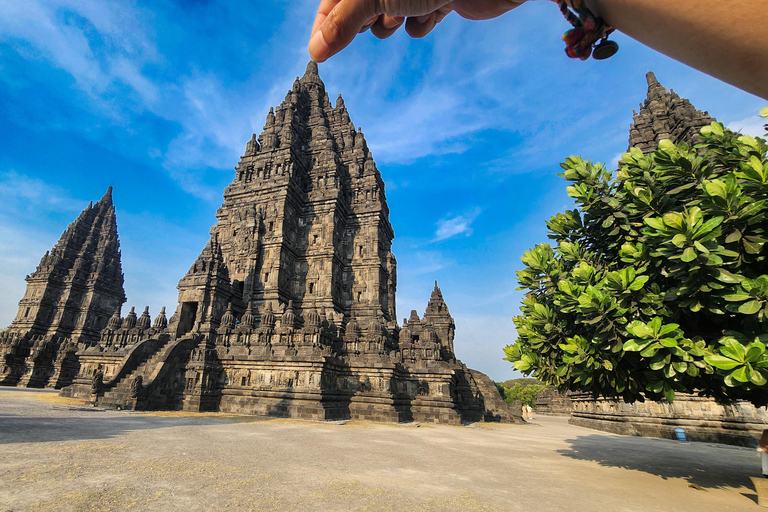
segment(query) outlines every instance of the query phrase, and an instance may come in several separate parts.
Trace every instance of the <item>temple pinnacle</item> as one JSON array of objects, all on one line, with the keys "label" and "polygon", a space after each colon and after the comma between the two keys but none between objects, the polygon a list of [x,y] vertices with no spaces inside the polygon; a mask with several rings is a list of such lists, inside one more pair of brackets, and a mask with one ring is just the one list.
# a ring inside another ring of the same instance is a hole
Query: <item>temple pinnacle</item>
[{"label": "temple pinnacle", "polygon": [[113,187],[109,186],[105,194],[99,202],[98,203],[111,205],[112,203],[112,195]]},{"label": "temple pinnacle", "polygon": [[307,65],[306,67],[305,76],[310,75],[314,75],[319,76],[318,66],[316,62],[310,60]]}]

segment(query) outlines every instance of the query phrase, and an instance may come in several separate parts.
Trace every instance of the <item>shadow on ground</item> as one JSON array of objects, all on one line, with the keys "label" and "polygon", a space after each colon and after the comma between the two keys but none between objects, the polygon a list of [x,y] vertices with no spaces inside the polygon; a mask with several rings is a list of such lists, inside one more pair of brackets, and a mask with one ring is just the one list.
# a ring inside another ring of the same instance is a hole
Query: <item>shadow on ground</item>
[{"label": "shadow on ground", "polygon": [[605,467],[614,467],[643,472],[658,476],[664,479],[679,478],[686,480],[689,484],[705,488],[740,488],[753,489],[749,476],[758,476],[760,472],[759,458],[755,457],[754,463],[750,464],[744,448],[722,445],[699,443],[684,443],[663,439],[615,436],[607,439],[605,435],[588,435],[565,440],[571,445],[570,449],[557,450],[559,454],[578,460],[593,461]]},{"label": "shadow on ground", "polygon": [[92,409],[92,412],[81,413],[74,417],[64,418],[5,415],[0,415],[0,444],[105,439],[116,437],[131,431],[175,427],[187,425],[206,425],[229,422],[227,418],[185,417],[157,417],[131,414],[115,415],[102,409]]}]

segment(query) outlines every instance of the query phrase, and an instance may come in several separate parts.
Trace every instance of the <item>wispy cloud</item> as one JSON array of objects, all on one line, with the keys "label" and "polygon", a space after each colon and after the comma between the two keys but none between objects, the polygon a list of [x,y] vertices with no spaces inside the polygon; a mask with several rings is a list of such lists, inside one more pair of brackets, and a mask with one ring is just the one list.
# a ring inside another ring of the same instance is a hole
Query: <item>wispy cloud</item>
[{"label": "wispy cloud", "polygon": [[729,123],[726,127],[733,131],[746,135],[756,136],[766,138],[766,130],[765,126],[768,124],[768,120],[757,115],[754,115],[742,120]]},{"label": "wispy cloud", "polygon": [[0,199],[5,205],[4,210],[12,216],[27,216],[33,213],[37,215],[46,216],[52,212],[61,213],[80,211],[87,203],[72,197],[69,192],[61,188],[47,184],[42,180],[12,170],[0,174]]},{"label": "wispy cloud", "polygon": [[433,241],[441,241],[458,235],[471,236],[473,231],[471,225],[481,212],[481,208],[474,208],[468,212],[442,219],[437,222],[437,229],[435,233],[435,237]]},{"label": "wispy cloud", "polygon": [[135,8],[120,2],[87,0],[8,0],[0,4],[0,40],[12,42],[17,50],[31,58],[37,57],[48,60],[55,66],[71,75],[82,90],[95,97],[105,93],[112,86],[119,83],[127,85],[144,101],[149,103],[157,100],[157,90],[140,71],[143,65],[159,57],[138,12]]}]

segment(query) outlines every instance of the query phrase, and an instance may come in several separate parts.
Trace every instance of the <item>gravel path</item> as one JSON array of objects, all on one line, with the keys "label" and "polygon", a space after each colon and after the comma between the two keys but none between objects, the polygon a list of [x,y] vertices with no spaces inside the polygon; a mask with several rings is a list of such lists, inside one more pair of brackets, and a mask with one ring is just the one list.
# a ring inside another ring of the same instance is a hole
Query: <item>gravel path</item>
[{"label": "gravel path", "polygon": [[327,423],[231,416],[220,414],[138,413],[94,409],[57,396],[56,392],[0,388],[0,511],[170,510],[197,511],[223,510],[336,511],[551,511],[760,511],[749,476],[760,475],[760,462],[754,450],[727,446],[619,436],[571,426],[562,418],[537,416],[528,426],[485,424],[475,427],[394,425],[361,422]]}]

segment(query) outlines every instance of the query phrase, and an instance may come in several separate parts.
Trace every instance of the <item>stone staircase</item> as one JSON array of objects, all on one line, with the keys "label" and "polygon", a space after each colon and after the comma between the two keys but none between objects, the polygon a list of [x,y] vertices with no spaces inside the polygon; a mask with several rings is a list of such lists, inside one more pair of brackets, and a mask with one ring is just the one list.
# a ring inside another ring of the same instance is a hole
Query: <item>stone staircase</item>
[{"label": "stone staircase", "polygon": [[141,363],[134,369],[115,382],[107,384],[99,394],[96,403],[99,407],[106,407],[120,409],[135,410],[137,402],[137,397],[132,396],[132,385],[136,378],[141,376],[144,387],[148,384],[157,367],[163,363],[166,350],[172,344],[169,338],[165,343],[159,344],[155,353],[150,357]]}]

